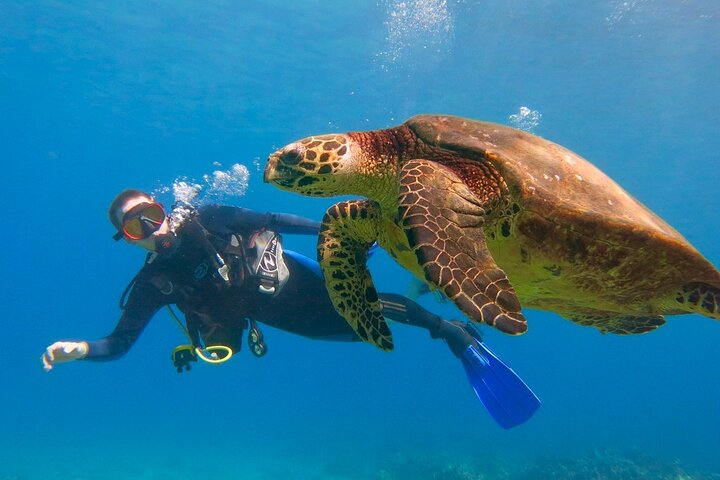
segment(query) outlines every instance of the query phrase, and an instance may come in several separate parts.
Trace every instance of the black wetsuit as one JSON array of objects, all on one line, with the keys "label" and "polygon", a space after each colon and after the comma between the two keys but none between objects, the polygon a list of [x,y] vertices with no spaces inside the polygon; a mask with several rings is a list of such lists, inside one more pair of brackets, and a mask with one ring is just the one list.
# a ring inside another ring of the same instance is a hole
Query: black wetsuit
[{"label": "black wetsuit", "polygon": [[[165,305],[174,304],[185,314],[188,330],[197,346],[201,338],[205,345],[226,345],[236,352],[240,350],[243,332],[249,319],[310,338],[343,341],[358,341],[356,334],[332,306],[316,261],[287,250],[283,257],[290,273],[288,281],[276,296],[259,292],[257,283],[248,278],[228,285],[218,273],[205,242],[209,239],[214,248],[222,255],[232,234],[240,234],[245,244],[258,231],[265,229],[280,233],[317,235],[319,223],[295,215],[264,213],[230,206],[208,206],[200,209],[195,217],[177,230],[178,245],[171,253],[151,254],[134,281],[116,328],[109,336],[89,343],[88,360],[110,360],[127,352],[153,316]],[[426,328],[432,333],[440,327],[441,319],[403,296],[394,294],[380,294],[384,315],[393,320]],[[235,265],[228,256],[223,255],[230,268],[231,279],[241,277],[244,265]],[[198,230],[198,225],[197,221],[205,230]]]}]

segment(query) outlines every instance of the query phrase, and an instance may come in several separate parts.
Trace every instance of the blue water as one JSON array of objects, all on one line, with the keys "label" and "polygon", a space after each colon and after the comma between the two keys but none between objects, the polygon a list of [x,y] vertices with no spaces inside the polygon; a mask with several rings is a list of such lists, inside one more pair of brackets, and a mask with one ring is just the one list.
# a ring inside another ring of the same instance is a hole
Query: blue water
[{"label": "blue water", "polygon": [[[544,404],[529,423],[507,432],[496,426],[473,395],[458,361],[425,333],[395,325],[396,351],[386,355],[369,346],[315,342],[265,327],[270,354],[259,360],[245,352],[222,366],[199,365],[189,374],[177,375],[169,361],[170,350],[184,339],[165,313],[158,314],[128,355],[116,362],[63,364],[47,375],[40,370],[39,355],[54,340],[98,338],[110,333],[119,315],[118,296],[145,258],[141,250],[114,242],[105,209],[116,193],[128,187],[159,191],[181,178],[203,184],[203,176],[241,164],[251,172],[246,195],[219,194],[221,201],[256,209],[284,211],[319,218],[334,200],[301,198],[263,184],[261,170],[269,152],[308,134],[384,128],[417,113],[447,113],[509,124],[522,106],[541,115],[533,131],[587,157],[686,236],[714,265],[720,265],[718,209],[720,101],[720,4],[714,0],[555,1],[535,0],[324,2],[318,0],[245,2],[205,1],[4,1],[0,8],[0,159],[2,163],[2,346],[0,352],[0,479],[180,479],[220,475],[230,479],[331,479],[403,478],[396,464],[431,465],[418,478],[443,478],[438,466],[460,461],[479,466],[530,464],[540,458],[581,459],[641,452],[661,463],[676,462],[708,473],[720,471],[720,370],[716,356],[720,325],[699,315],[675,317],[655,333],[633,337],[604,336],[545,312],[527,311],[530,331],[517,339],[485,328],[486,341],[532,385]],[[379,251],[370,264],[379,289],[403,293],[410,276]],[[313,256],[313,240],[286,236],[287,247]],[[427,297],[423,304],[449,318],[459,313]]]}]

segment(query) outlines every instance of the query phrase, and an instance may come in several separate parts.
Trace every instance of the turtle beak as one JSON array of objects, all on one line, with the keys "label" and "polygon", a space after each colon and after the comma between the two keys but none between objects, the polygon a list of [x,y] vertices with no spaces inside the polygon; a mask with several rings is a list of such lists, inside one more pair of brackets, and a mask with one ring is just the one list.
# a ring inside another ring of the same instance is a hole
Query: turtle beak
[{"label": "turtle beak", "polygon": [[276,179],[277,157],[277,153],[271,155],[268,159],[266,166],[264,170],[264,174],[263,179],[264,183],[269,183]]},{"label": "turtle beak", "polygon": [[303,175],[295,166],[301,161],[303,152],[302,149],[295,144],[291,144],[275,152],[269,156],[264,173],[264,182],[287,187],[292,186],[293,182]]}]

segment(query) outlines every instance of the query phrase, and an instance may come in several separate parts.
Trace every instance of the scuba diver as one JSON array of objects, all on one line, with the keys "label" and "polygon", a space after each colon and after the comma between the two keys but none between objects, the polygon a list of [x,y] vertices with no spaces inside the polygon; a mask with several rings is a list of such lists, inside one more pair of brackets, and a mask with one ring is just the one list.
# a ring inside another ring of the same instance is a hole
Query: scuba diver
[{"label": "scuba diver", "polygon": [[[120,302],[122,314],[113,332],[107,337],[92,341],[58,341],[47,347],[41,358],[45,371],[50,371],[56,364],[74,360],[102,361],[116,359],[128,351],[151,319],[162,307],[166,307],[188,336],[189,344],[176,347],[171,357],[178,372],[190,369],[190,363],[199,360],[220,364],[240,351],[245,329],[251,353],[259,357],[268,351],[258,322],[313,339],[351,342],[360,341],[354,331],[332,306],[317,262],[299,254],[282,248],[281,234],[318,235],[319,223],[296,215],[260,212],[232,206],[209,205],[198,208],[178,202],[168,216],[161,204],[144,191],[128,189],[120,193],[109,206],[108,217],[117,231],[113,238],[143,247],[149,252],[143,266],[122,294]],[[505,429],[527,421],[540,405],[539,400],[517,375],[484,345],[479,334],[473,327],[458,321],[445,321],[402,295],[381,292],[380,297],[384,316],[394,321],[427,329],[432,337],[445,340],[453,354],[462,361],[473,389],[493,418]],[[185,315],[185,326],[171,308],[173,304]]]}]

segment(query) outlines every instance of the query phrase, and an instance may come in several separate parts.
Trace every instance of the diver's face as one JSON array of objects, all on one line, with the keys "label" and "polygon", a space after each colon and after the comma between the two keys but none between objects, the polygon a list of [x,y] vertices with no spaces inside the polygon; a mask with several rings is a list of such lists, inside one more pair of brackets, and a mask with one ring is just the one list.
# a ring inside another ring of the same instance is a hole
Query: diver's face
[{"label": "diver's face", "polygon": [[[137,245],[149,251],[155,251],[155,240],[157,236],[169,232],[169,227],[167,217],[163,214],[162,221],[152,233],[141,238],[133,238],[126,233],[123,237],[128,243]],[[143,204],[153,204],[154,200],[148,196],[138,196],[128,198],[121,208],[117,213],[118,222],[122,227],[124,219],[127,222],[126,215],[134,209],[141,209]]]}]

